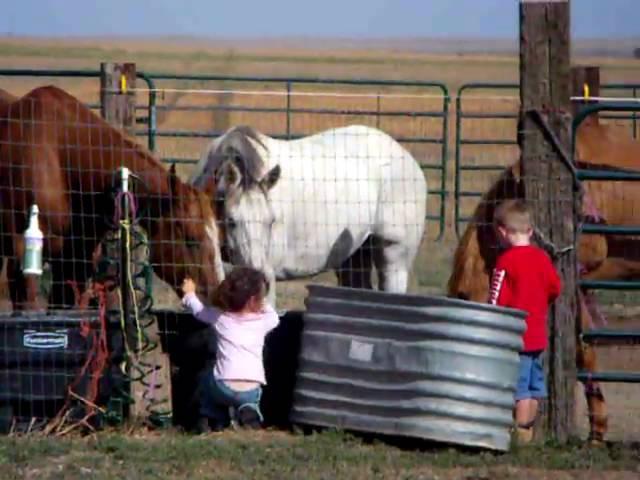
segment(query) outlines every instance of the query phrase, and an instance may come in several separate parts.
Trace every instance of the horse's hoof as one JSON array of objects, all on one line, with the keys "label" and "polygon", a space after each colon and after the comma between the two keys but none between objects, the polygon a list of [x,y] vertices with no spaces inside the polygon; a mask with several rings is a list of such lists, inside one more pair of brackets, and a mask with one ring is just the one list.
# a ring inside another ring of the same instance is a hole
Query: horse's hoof
[{"label": "horse's hoof", "polygon": [[606,446],[606,442],[604,440],[603,436],[599,434],[595,434],[594,436],[593,434],[589,436],[588,441],[588,445],[592,447],[604,447]]}]

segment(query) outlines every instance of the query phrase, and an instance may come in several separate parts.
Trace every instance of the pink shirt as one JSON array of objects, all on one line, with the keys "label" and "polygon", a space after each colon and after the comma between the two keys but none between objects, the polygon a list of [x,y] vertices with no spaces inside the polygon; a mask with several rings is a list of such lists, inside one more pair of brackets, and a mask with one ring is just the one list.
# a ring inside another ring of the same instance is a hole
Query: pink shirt
[{"label": "pink shirt", "polygon": [[279,324],[279,317],[271,306],[266,306],[262,312],[241,315],[222,311],[214,307],[205,307],[194,293],[189,293],[183,296],[182,302],[192,313],[197,319],[214,327],[217,337],[217,344],[216,363],[214,369],[214,376],[220,380],[236,380],[253,381],[266,384],[263,362],[263,350],[265,336]]}]

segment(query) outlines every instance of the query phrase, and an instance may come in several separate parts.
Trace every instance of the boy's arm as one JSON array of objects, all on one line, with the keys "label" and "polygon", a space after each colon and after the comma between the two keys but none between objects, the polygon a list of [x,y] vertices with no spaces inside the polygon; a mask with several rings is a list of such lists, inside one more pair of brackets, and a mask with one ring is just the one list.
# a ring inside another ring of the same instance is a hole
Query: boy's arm
[{"label": "boy's arm", "polygon": [[198,320],[213,326],[219,318],[222,312],[218,308],[212,307],[205,307],[195,293],[186,293],[182,299],[182,303],[193,315]]},{"label": "boy's arm", "polygon": [[507,278],[507,266],[503,256],[498,259],[498,260],[492,274],[490,285],[489,300],[489,304],[503,306],[508,305],[509,299],[509,290]]}]

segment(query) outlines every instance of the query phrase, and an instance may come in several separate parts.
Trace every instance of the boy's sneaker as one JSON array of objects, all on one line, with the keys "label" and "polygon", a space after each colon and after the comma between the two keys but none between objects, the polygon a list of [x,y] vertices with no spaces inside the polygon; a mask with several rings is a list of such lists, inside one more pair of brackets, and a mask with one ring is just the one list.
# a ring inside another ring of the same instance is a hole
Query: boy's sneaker
[{"label": "boy's sneaker", "polygon": [[250,429],[260,429],[262,426],[261,421],[262,423],[261,415],[255,407],[248,405],[246,405],[239,408],[237,412],[237,417],[239,425],[242,427]]},{"label": "boy's sneaker", "polygon": [[517,437],[516,437],[518,445],[526,445],[532,442],[533,438],[533,428],[529,427],[530,428],[517,427]]}]

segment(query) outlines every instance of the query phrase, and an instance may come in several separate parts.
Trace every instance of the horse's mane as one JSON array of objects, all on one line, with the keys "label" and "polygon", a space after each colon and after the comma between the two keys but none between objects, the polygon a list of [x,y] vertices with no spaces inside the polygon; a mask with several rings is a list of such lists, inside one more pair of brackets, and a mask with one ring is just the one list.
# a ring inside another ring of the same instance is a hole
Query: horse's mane
[{"label": "horse's mane", "polygon": [[452,273],[448,281],[447,290],[448,296],[470,299],[479,300],[483,297],[488,283],[488,275],[495,262],[497,247],[492,225],[495,207],[503,200],[520,196],[522,185],[518,182],[516,170],[520,167],[517,163],[504,169],[498,178],[487,192],[483,195],[465,229],[454,254]]},{"label": "horse's mane", "polygon": [[206,158],[203,170],[193,184],[201,188],[207,179],[214,176],[223,163],[228,160],[232,161],[242,175],[243,187],[248,188],[259,182],[265,166],[265,161],[254,145],[252,140],[267,150],[266,146],[262,140],[261,136],[253,127],[241,125],[230,129],[217,141],[211,143],[208,151],[203,154]]},{"label": "horse's mane", "polygon": [[[161,160],[157,158],[147,149],[120,129],[114,127],[101,117],[92,111],[86,105],[70,94],[56,86],[48,85],[47,86],[37,87],[9,106],[9,110],[17,110],[13,115],[18,115],[22,106],[18,104],[46,105],[54,110],[54,116],[62,121],[65,113],[75,123],[81,124],[109,132],[109,141],[123,151],[124,154],[130,155],[140,173],[152,171],[154,179],[160,173],[172,182],[176,180],[173,173],[168,172]],[[182,189],[192,190],[192,186],[178,180],[174,185]]]},{"label": "horse's mane", "polygon": [[0,89],[0,110],[18,99],[18,98],[1,88]]},{"label": "horse's mane", "polygon": [[18,98],[6,91],[0,88],[0,127],[7,123],[8,117],[9,108],[12,103],[18,100]]}]

